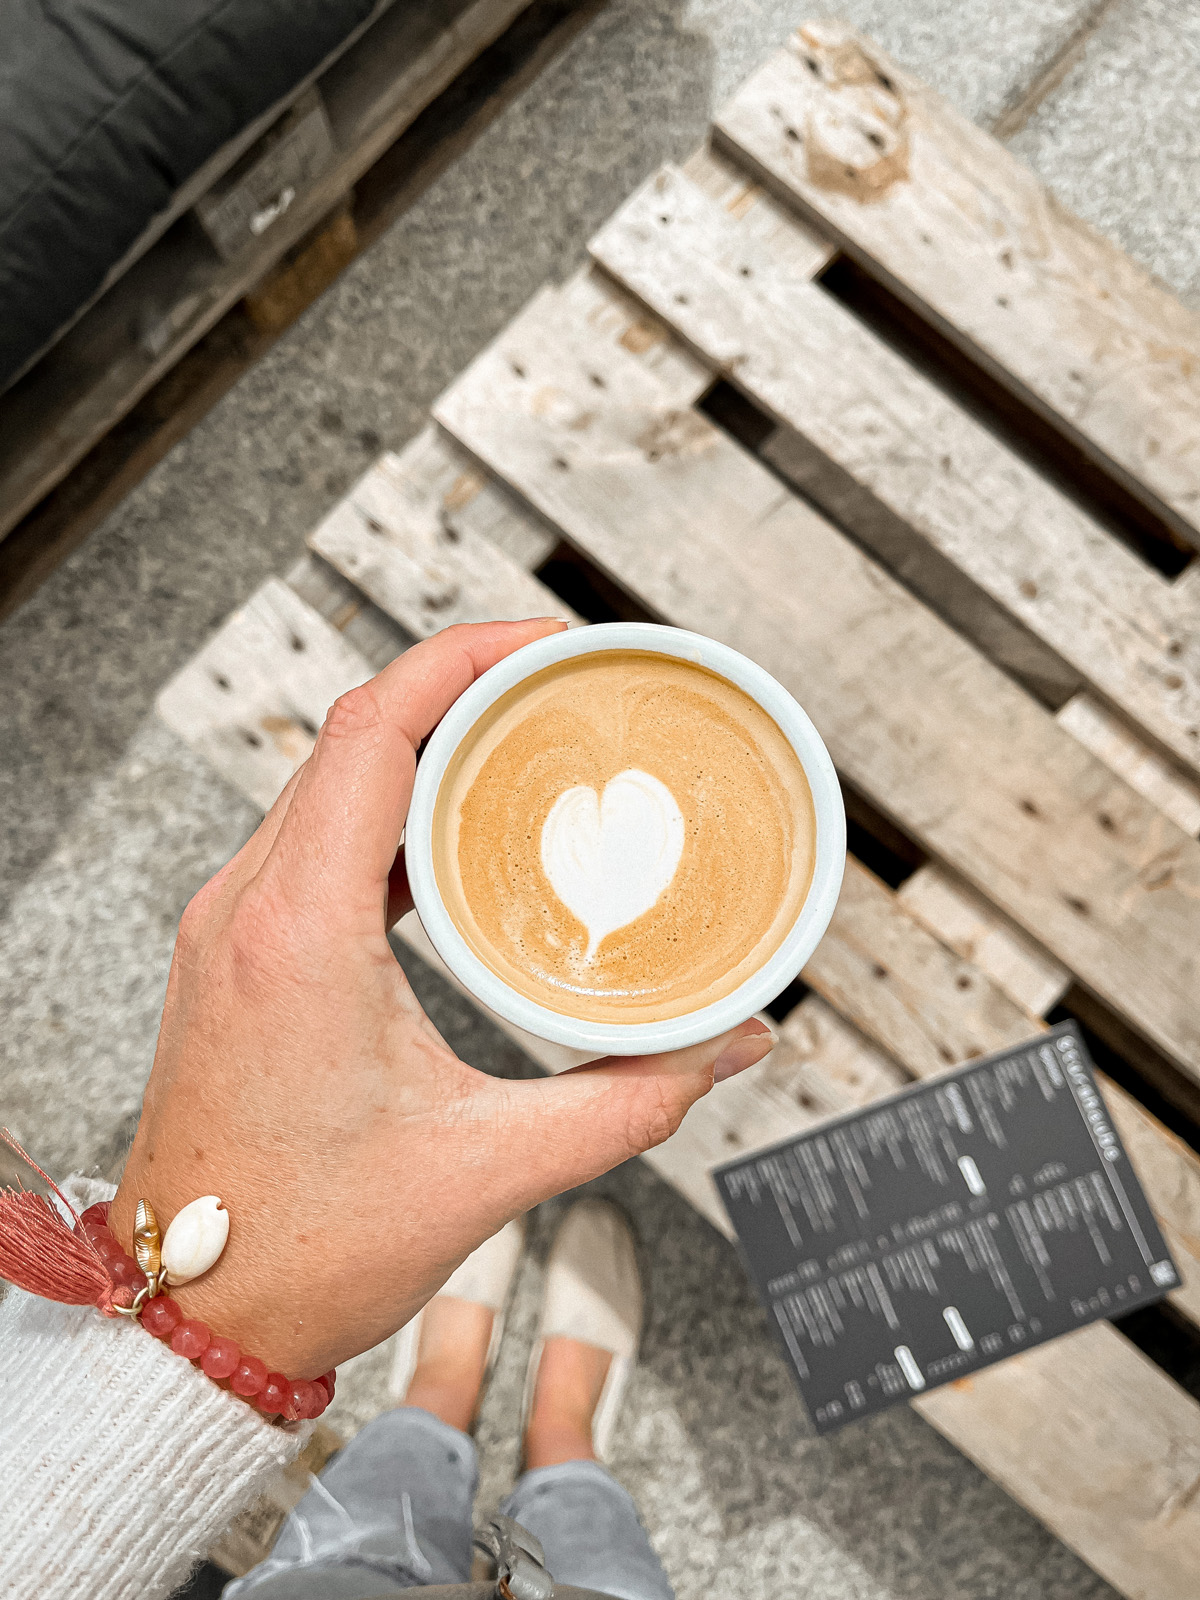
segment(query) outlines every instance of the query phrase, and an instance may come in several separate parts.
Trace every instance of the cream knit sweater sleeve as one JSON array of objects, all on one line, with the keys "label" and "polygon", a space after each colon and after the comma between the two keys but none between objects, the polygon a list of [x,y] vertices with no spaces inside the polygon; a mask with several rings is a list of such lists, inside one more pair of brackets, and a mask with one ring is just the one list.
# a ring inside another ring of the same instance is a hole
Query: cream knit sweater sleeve
[{"label": "cream knit sweater sleeve", "polygon": [[[271,1476],[298,1454],[311,1428],[287,1430],[267,1424],[245,1401],[223,1391],[195,1368],[129,1320],[104,1318],[94,1308],[62,1306],[10,1289],[0,1303],[0,1596],[12,1600],[158,1600],[174,1591],[234,1517],[260,1493]],[[93,1185],[84,1204],[113,1192]]]}]

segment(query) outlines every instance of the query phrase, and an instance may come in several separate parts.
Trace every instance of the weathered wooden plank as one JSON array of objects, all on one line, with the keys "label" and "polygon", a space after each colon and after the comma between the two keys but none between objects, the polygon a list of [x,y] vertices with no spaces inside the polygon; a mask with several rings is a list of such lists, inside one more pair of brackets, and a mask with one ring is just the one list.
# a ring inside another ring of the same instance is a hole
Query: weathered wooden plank
[{"label": "weathered wooden plank", "polygon": [[1183,537],[1200,544],[1200,323],[1159,282],[1049,197],[1034,175],[1000,145],[843,23],[808,23],[748,81],[716,117],[713,138],[896,293],[920,310],[941,332],[1059,427]]},{"label": "weathered wooden plank", "polygon": [[[1083,691],[1073,697],[1056,712],[1056,720],[1075,737],[1188,834],[1200,836],[1200,784],[1146,745],[1133,730],[1091,694]],[[1192,614],[1200,617],[1200,609],[1192,608]]]},{"label": "weathered wooden plank", "polygon": [[308,538],[311,549],[360,588],[380,608],[418,639],[454,623],[548,615],[573,617],[557,596],[458,513],[500,497],[474,474],[454,465],[453,447],[426,432],[400,457],[384,458],[363,477]]},{"label": "weathered wooden plank", "polygon": [[909,914],[935,934],[942,943],[985,973],[1031,1016],[1044,1016],[1063,996],[1070,984],[1070,973],[1017,926],[1000,916],[981,895],[936,863],[926,863],[901,885],[897,895]]},{"label": "weathered wooden plank", "polygon": [[618,339],[601,336],[592,303],[605,287],[588,277],[555,294],[543,292],[440,399],[435,416],[449,432],[606,570],[661,615],[742,648],[791,687],[813,716],[844,776],[930,852],[971,883],[1192,1076],[1200,1078],[1200,847],[1103,766],[1015,684],[690,405],[696,380],[675,387]]},{"label": "weathered wooden plank", "polygon": [[914,1408],[978,1464],[1119,1591],[1133,1600],[1177,1600],[1197,1592],[1196,1548],[1200,1533],[1200,1407],[1109,1324],[1100,1322],[1014,1357],[919,1399]]},{"label": "weathered wooden plank", "polygon": [[1200,618],[1168,583],[818,286],[796,275],[786,254],[757,238],[676,169],[665,166],[635,194],[591,241],[592,256],[677,332],[715,371],[726,375],[786,430],[772,442],[770,460],[880,556],[889,568],[1011,670],[1051,686],[1051,699],[1085,680],[1178,759],[1200,773]]},{"label": "weathered wooden plank", "polygon": [[302,602],[286,584],[274,579],[264,584],[187,666],[166,685],[155,702],[160,716],[254,803],[267,810],[297,766],[307,758],[331,702],[373,675],[368,664],[320,614]]}]

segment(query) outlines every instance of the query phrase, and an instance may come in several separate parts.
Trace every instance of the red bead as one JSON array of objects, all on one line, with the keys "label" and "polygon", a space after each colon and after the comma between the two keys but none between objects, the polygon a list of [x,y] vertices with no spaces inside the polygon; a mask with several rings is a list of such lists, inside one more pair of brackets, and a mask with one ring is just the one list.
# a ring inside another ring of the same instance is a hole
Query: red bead
[{"label": "red bead", "polygon": [[128,1286],[136,1291],[146,1286],[146,1279],[134,1261],[123,1256],[119,1259],[108,1263],[108,1271],[114,1282]]},{"label": "red bead", "polygon": [[115,1306],[119,1306],[128,1309],[132,1307],[134,1298],[133,1291],[127,1286],[121,1285],[114,1289],[111,1296],[111,1303]]},{"label": "red bead", "polygon": [[284,1412],[289,1400],[290,1382],[286,1376],[277,1372],[269,1372],[264,1387],[257,1396],[255,1403],[262,1412],[269,1414],[276,1414]]},{"label": "red bead", "polygon": [[176,1302],[168,1297],[160,1295],[148,1301],[143,1310],[141,1318],[143,1327],[157,1338],[166,1339],[172,1335],[182,1320],[182,1313]]},{"label": "red bead", "polygon": [[333,1398],[335,1382],[335,1373],[333,1369],[313,1381],[324,1386],[329,1401]]},{"label": "red bead", "polygon": [[209,1346],[212,1336],[206,1324],[198,1319],[188,1319],[179,1323],[170,1340],[172,1350],[177,1354],[193,1361],[198,1359]]},{"label": "red bead", "polygon": [[97,1225],[107,1228],[109,1209],[109,1202],[101,1202],[88,1207],[81,1215],[81,1221],[86,1228],[90,1225]]},{"label": "red bead", "polygon": [[125,1259],[125,1252],[106,1229],[102,1231],[97,1230],[93,1242],[95,1249],[106,1262],[114,1262]]},{"label": "red bead", "polygon": [[255,1357],[244,1355],[230,1380],[230,1388],[239,1395],[250,1397],[260,1394],[267,1382],[268,1372],[264,1362]]},{"label": "red bead", "polygon": [[240,1348],[233,1340],[221,1337],[214,1337],[200,1358],[200,1366],[208,1376],[216,1380],[222,1380],[230,1377],[239,1367],[241,1360]]},{"label": "red bead", "polygon": [[318,1402],[317,1386],[309,1380],[298,1379],[291,1382],[289,1392],[289,1405],[284,1414],[291,1420],[307,1419],[316,1415]]},{"label": "red bead", "polygon": [[327,1408],[332,1398],[330,1392],[320,1380],[313,1380],[313,1386],[315,1397],[314,1405],[308,1414],[312,1418],[319,1417]]}]

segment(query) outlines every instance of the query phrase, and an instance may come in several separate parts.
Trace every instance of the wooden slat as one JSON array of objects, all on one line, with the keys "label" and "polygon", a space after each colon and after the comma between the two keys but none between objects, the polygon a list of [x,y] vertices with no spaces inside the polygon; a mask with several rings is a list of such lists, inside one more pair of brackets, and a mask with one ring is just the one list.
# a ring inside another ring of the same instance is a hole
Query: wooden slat
[{"label": "wooden slat", "polygon": [[595,304],[607,291],[594,278],[582,278],[559,294],[541,294],[441,398],[434,413],[448,431],[608,572],[662,616],[740,647],[790,687],[813,716],[842,774],[932,854],[955,869],[1193,1077],[1200,1077],[1200,847],[1103,766],[1010,680],[690,405],[703,375],[672,385],[665,362],[651,372],[620,335],[604,334]]},{"label": "wooden slat", "polygon": [[991,138],[843,23],[808,23],[746,82],[715,120],[713,137],[848,252],[1002,382],[1065,431],[1140,500],[1192,543],[1200,543],[1200,321],[1146,272],[1050,198],[1033,174]]},{"label": "wooden slat", "polygon": [[497,500],[496,491],[486,492],[481,477],[454,460],[455,448],[427,430],[401,457],[385,457],[357,483],[308,539],[311,548],[417,639],[455,623],[555,615],[577,621],[553,592],[545,588],[520,564],[470,524],[479,520],[479,500]]},{"label": "wooden slat", "polygon": [[1012,671],[1049,685],[1052,699],[1085,680],[1178,759],[1200,774],[1200,619],[1165,581],[817,285],[796,276],[786,252],[756,238],[676,169],[665,166],[597,233],[590,246],[594,258],[677,332],[716,373],[726,374],[786,431],[773,441],[768,458],[878,554],[888,567]]},{"label": "wooden slat", "polygon": [[[1107,1323],[1097,1323],[922,1397],[914,1407],[1130,1600],[1177,1600],[1196,1591],[1196,1552],[1200,1531],[1200,1407]],[[979,1440],[987,1439],[986,1459],[979,1454]]]},{"label": "wooden slat", "polygon": [[899,899],[911,916],[931,930],[942,943],[982,971],[1032,1016],[1044,1016],[1063,996],[1070,985],[1070,973],[1043,950],[1024,931],[1002,917],[974,890],[936,863],[926,863],[899,887]]},{"label": "wooden slat", "polygon": [[161,692],[156,703],[160,716],[254,803],[267,810],[297,766],[307,758],[331,702],[373,675],[369,665],[328,622],[278,579],[263,585],[183,670]]},{"label": "wooden slat", "polygon": [[[1083,691],[1073,697],[1056,712],[1056,721],[1193,838],[1200,835],[1200,783],[1146,746],[1133,730],[1091,694]],[[1193,606],[1190,614],[1200,617],[1200,610]]]}]

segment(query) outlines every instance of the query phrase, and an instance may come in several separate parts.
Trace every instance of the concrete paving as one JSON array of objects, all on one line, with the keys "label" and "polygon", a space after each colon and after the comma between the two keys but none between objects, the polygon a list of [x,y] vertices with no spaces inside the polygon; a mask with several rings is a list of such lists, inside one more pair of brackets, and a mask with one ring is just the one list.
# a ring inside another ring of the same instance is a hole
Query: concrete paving
[{"label": "concrete paving", "polygon": [[[187,898],[247,837],[256,815],[152,718],[153,694],[237,603],[296,556],[305,533],[383,446],[399,446],[418,429],[433,397],[544,280],[570,271],[591,231],[660,160],[683,158],[699,139],[711,109],[796,23],[824,8],[783,0],[618,0],[200,424],[0,634],[0,1113],[54,1169],[119,1167],[149,1065],[175,925]],[[1099,1600],[1109,1589],[916,1417],[900,1410],[822,1442],[812,1434],[729,1246],[637,1164],[604,1181],[634,1215],[654,1269],[646,1352],[615,1464],[637,1495],[683,1600],[721,1586],[736,1599],[792,1593],[850,1599]],[[848,0],[838,8],[983,124],[1015,118],[1015,146],[1065,199],[1189,296],[1200,281],[1200,243],[1189,195],[1200,136],[1187,52],[1195,49],[1195,14],[1160,0]],[[536,1311],[537,1259],[528,1267],[482,1429],[485,1501],[494,1504],[515,1466],[520,1377]],[[466,1058],[495,1072],[529,1070],[517,1053],[414,962],[412,978]],[[384,1351],[349,1368],[337,1402],[343,1427],[380,1404]],[[535,1253],[545,1249],[554,1207],[535,1223]],[[1048,70],[1062,59],[1075,64],[1047,94]]]}]

